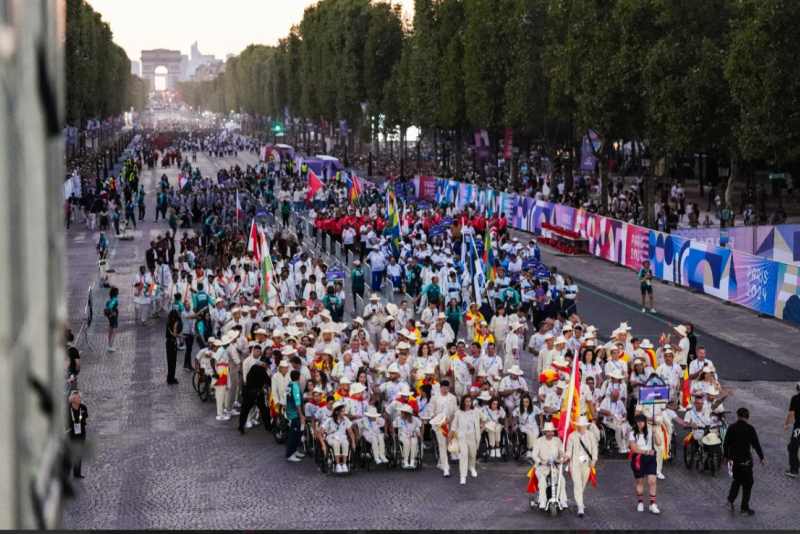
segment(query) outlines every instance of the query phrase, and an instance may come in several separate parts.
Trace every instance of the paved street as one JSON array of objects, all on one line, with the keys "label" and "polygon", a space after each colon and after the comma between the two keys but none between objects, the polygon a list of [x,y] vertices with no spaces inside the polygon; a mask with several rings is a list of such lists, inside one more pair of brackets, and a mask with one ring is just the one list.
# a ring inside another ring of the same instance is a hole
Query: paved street
[{"label": "paved street", "polygon": [[[793,385],[788,381],[800,379],[790,339],[798,340],[796,329],[678,288],[656,285],[658,316],[642,315],[636,301],[638,290],[630,271],[592,259],[554,259],[548,248],[543,250],[546,263],[556,262],[562,274],[574,274],[581,288],[580,315],[607,335],[621,321],[630,321],[636,335],[656,341],[665,320],[691,319],[699,329],[700,340],[719,369],[723,386],[735,390],[725,409],[749,406],[769,464],[757,468],[752,503],[755,517],[732,516],[723,506],[729,482],[725,471],[717,479],[683,467],[680,451],[674,465],[665,467],[666,481],[659,481],[660,516],[637,513],[629,462],[603,458],[598,464],[598,489],[586,488],[587,518],[576,518],[574,504],[556,519],[530,509],[525,491],[528,466],[494,459],[478,465],[479,477],[460,487],[457,476],[443,479],[429,451],[423,471],[359,471],[348,477],[327,477],[315,471],[308,458],[298,465],[285,463],[282,449],[259,426],[239,437],[233,421],[215,422],[213,405],[202,403],[192,389],[190,375],[181,371],[177,388],[165,385],[164,319],[150,320],[145,328],[134,324],[129,277],[143,261],[150,239],[169,229],[165,222],[153,223],[156,182],[164,170],[142,171],[143,182],[149,193],[146,219],[134,233],[135,241],[111,242],[112,262],[117,271],[111,281],[120,288],[121,314],[116,354],[106,352],[106,324],[100,312],[88,335],[97,350],[85,353],[80,383],[89,412],[88,435],[93,454],[84,464],[85,479],[75,482],[77,496],[67,503],[64,524],[66,528],[317,529],[419,528],[498,529],[548,528],[571,529],[738,529],[795,528],[800,518],[794,503],[799,481],[785,477],[787,437],[781,431]],[[67,232],[68,306],[71,328],[79,330],[87,289],[93,284],[96,311],[105,303],[107,291],[98,289],[94,247],[97,236],[78,222]],[[209,158],[200,153],[197,164],[207,175],[235,162],[232,158]],[[243,165],[256,163],[256,155],[240,154],[236,161]],[[526,354],[523,364],[528,380],[533,361]],[[177,182],[177,168],[166,170],[172,184]],[[629,297],[627,283],[636,293]]]}]

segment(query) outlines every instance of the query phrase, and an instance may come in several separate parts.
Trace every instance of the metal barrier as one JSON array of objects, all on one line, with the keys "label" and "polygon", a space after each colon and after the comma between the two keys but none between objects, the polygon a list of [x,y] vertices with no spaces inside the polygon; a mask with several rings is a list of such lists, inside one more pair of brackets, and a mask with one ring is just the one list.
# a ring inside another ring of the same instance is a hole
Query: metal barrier
[{"label": "metal barrier", "polygon": [[347,253],[346,261],[348,265],[353,265],[354,259],[353,251],[351,250],[350,249]]},{"label": "metal barrier", "polygon": [[336,257],[339,258],[343,258],[342,252],[342,248],[341,244],[337,241],[338,242],[334,242],[334,252]]},{"label": "metal barrier", "polygon": [[330,235],[326,235],[324,236],[323,245],[323,252],[327,254],[330,249],[330,243],[331,239]]},{"label": "metal barrier", "polygon": [[354,304],[355,314],[358,318],[358,316],[362,316],[364,312],[364,300],[360,296],[356,295]]}]

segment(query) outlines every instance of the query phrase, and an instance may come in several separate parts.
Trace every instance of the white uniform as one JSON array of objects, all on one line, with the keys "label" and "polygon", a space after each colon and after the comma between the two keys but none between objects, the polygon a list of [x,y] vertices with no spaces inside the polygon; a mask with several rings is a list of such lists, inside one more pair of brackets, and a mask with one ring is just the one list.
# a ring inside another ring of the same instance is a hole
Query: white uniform
[{"label": "white uniform", "polygon": [[150,286],[154,281],[149,271],[144,274],[134,273],[132,280],[132,284],[134,287],[134,295],[133,302],[136,309],[138,319],[143,325],[149,316],[149,313],[151,300],[148,294]]}]

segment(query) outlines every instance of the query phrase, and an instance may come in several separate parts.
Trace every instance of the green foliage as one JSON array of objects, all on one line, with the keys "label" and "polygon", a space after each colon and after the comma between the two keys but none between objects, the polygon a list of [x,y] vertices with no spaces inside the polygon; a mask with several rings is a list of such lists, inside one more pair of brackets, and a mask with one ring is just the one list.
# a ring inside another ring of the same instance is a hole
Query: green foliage
[{"label": "green foliage", "polygon": [[140,109],[144,106],[145,96],[141,78],[131,75],[130,61],[123,49],[113,42],[113,35],[110,28],[85,0],[66,0],[66,11],[65,73],[66,77],[67,122],[71,124],[84,124],[86,120],[97,116],[108,117],[117,115],[133,106]]}]

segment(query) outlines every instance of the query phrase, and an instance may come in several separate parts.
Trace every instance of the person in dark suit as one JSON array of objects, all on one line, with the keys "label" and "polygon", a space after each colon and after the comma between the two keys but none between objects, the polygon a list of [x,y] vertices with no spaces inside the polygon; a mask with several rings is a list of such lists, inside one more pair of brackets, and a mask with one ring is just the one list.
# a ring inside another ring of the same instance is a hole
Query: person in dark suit
[{"label": "person in dark suit", "polygon": [[734,502],[738,496],[739,489],[742,489],[741,515],[751,516],[755,513],[749,506],[751,490],[754,483],[753,472],[753,462],[751,452],[751,446],[756,452],[763,467],[766,463],[755,428],[748,423],[749,415],[749,409],[742,407],[737,410],[737,421],[728,427],[723,446],[723,455],[726,460],[732,462],[732,471],[733,479],[727,500],[727,506],[731,511],[735,510]]},{"label": "person in dark suit", "polygon": [[70,392],[67,421],[67,431],[70,441],[70,465],[73,471],[73,476],[80,479],[84,478],[81,471],[83,449],[85,448],[86,430],[86,421],[88,418],[88,411],[86,407],[82,402],[82,397],[80,391],[77,390]]}]

